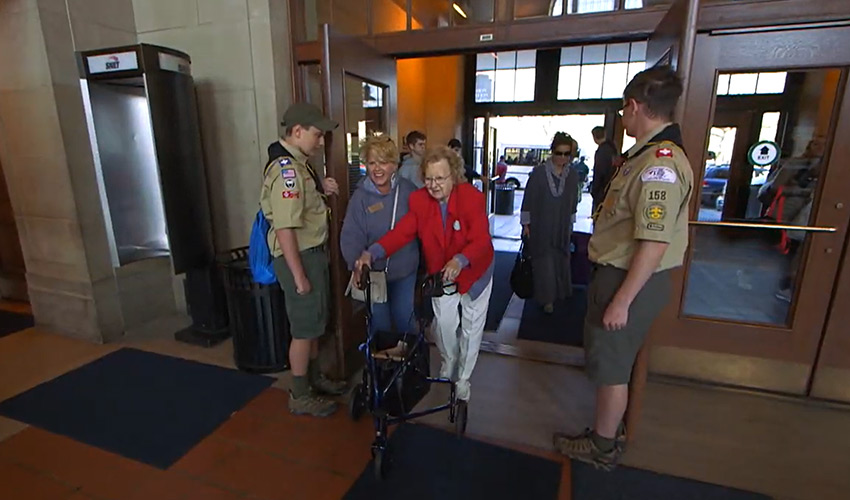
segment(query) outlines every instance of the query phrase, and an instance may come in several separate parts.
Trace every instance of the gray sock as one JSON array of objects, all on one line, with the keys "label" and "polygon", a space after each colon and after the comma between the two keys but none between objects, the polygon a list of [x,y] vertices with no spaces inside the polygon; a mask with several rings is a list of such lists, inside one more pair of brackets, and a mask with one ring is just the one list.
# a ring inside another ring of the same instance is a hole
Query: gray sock
[{"label": "gray sock", "polygon": [[292,384],[290,389],[292,394],[296,399],[301,397],[310,393],[310,386],[309,381],[307,376],[293,376]]},{"label": "gray sock", "polygon": [[607,438],[600,436],[595,430],[591,436],[591,438],[594,444],[598,449],[604,453],[607,453],[613,450],[615,446],[615,438]]}]

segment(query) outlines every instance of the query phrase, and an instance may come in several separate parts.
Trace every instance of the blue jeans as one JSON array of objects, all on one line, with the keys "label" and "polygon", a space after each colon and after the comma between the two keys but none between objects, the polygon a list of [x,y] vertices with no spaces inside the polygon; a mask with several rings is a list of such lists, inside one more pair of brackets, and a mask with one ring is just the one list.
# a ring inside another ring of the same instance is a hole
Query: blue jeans
[{"label": "blue jeans", "polygon": [[372,310],[371,335],[378,331],[392,331],[394,326],[396,331],[403,332],[416,332],[416,324],[414,314],[414,292],[416,281],[416,273],[412,272],[409,276],[387,283],[388,293],[387,303],[373,304]]}]

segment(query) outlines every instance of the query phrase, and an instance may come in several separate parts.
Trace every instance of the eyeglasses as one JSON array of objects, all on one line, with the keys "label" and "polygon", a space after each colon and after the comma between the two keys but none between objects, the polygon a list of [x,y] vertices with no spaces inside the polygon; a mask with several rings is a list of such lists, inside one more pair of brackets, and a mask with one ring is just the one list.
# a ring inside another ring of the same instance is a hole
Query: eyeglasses
[{"label": "eyeglasses", "polygon": [[446,183],[446,181],[451,177],[449,176],[445,176],[441,177],[427,177],[423,179],[425,184],[435,184],[442,185]]},{"label": "eyeglasses", "polygon": [[556,151],[552,153],[555,156],[560,156],[567,157],[571,155],[572,153],[572,151]]}]

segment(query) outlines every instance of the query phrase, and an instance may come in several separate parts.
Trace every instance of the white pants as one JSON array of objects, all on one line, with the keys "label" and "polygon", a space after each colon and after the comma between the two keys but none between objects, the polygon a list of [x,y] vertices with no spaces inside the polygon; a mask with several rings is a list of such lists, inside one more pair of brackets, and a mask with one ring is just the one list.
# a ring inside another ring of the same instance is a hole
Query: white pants
[{"label": "white pants", "polygon": [[[469,401],[470,391],[469,381],[477,360],[484,329],[492,287],[492,279],[478,297],[474,300],[467,294],[455,294],[432,298],[432,302],[437,325],[437,343],[441,356],[441,377],[452,378],[456,366],[457,368],[457,398]],[[457,311],[459,303],[461,307],[462,323],[462,329],[459,342],[458,337],[458,328],[461,318]]]}]

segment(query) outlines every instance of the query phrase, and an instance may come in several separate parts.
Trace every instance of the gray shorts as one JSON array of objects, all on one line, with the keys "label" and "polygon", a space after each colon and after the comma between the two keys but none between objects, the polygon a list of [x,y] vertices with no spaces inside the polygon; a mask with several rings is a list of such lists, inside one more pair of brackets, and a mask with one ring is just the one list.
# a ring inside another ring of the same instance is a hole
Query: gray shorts
[{"label": "gray shorts", "polygon": [[598,386],[628,384],[636,357],[653,322],[669,300],[671,289],[671,271],[664,271],[653,274],[639,293],[631,305],[627,324],[624,329],[616,331],[606,331],[602,323],[603,316],[607,307],[626,277],[628,271],[609,266],[597,266],[594,270],[588,290],[588,307],[585,319],[584,342],[587,375]]}]

